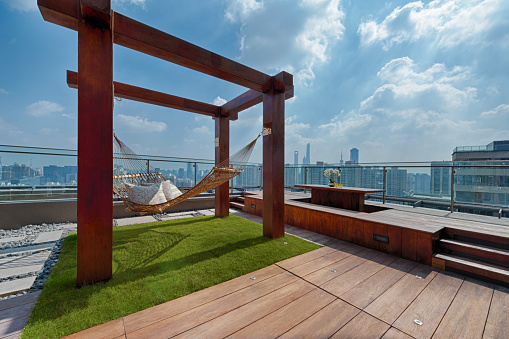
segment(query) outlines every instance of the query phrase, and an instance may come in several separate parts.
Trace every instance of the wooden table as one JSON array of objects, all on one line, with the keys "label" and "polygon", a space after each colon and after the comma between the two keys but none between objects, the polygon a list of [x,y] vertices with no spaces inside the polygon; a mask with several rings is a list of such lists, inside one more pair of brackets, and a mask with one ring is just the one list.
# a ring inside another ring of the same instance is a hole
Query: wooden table
[{"label": "wooden table", "polygon": [[294,186],[309,189],[311,189],[311,203],[316,204],[363,212],[364,210],[364,206],[365,194],[368,193],[384,192],[384,189],[371,189],[348,187],[332,187],[324,185],[296,185]]}]

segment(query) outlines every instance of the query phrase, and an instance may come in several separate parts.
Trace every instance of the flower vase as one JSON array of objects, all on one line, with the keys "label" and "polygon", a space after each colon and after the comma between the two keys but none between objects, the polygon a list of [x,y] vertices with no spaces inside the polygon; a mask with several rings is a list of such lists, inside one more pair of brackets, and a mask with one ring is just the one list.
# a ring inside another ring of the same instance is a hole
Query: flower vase
[{"label": "flower vase", "polygon": [[335,183],[334,185],[334,182],[329,182],[329,187],[334,187]]}]

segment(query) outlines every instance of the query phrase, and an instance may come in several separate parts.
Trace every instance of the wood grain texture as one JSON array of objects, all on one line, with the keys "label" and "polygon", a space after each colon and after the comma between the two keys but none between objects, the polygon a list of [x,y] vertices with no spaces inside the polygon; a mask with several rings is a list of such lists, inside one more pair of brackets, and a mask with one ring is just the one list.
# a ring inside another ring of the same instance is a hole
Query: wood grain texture
[{"label": "wood grain texture", "polygon": [[[243,306],[249,305],[253,305],[252,301],[262,299],[281,290],[287,290],[294,291],[297,282],[299,282],[295,276],[285,272],[244,289],[240,290],[194,308],[190,310],[154,323],[149,326],[141,328],[133,332],[128,332],[128,337],[132,338],[165,337],[169,337],[177,335],[195,327],[217,318]],[[290,286],[294,287],[288,288]]]},{"label": "wood grain texture", "polygon": [[492,300],[489,311],[483,336],[484,339],[509,338],[509,288],[499,286],[495,286]]},{"label": "wood grain texture", "polygon": [[235,333],[227,338],[275,338],[283,334],[335,300],[333,296],[319,289],[315,289],[309,293],[293,301],[272,313]]},{"label": "wood grain texture", "polygon": [[378,256],[366,261],[360,265],[334,279],[331,280],[321,286],[325,290],[330,293],[339,297],[343,294],[379,271],[396,260],[397,258],[386,254],[382,254]]},{"label": "wood grain texture", "polygon": [[[394,323],[393,326],[416,338],[429,338],[432,336],[455,297],[458,290],[463,282],[463,277],[452,274],[440,272],[413,302],[409,306]],[[419,326],[414,321],[416,319],[422,321],[423,325]]]},{"label": "wood grain texture", "polygon": [[[407,274],[386,291],[365,308],[364,310],[374,316],[390,324],[392,324],[405,310],[412,302],[433,279],[437,273],[437,270],[425,265],[419,264]],[[421,279],[417,278],[416,276],[423,278]]]},{"label": "wood grain texture", "polygon": [[[229,146],[230,142],[229,119],[226,117],[215,118],[215,138],[219,140],[219,145],[215,146],[215,162],[216,166],[229,158]],[[229,182],[225,182],[225,183],[215,188],[215,216],[221,218],[229,216]]]},{"label": "wood grain texture", "polygon": [[414,338],[400,331],[393,327],[391,327],[384,335],[381,339],[411,339]]},{"label": "wood grain texture", "polygon": [[114,338],[125,335],[125,331],[122,318],[120,318],[87,329],[83,331],[72,334],[65,337],[65,338],[72,339],[90,338],[105,339]]},{"label": "wood grain texture", "polygon": [[[124,317],[124,321],[127,334],[160,321],[185,312],[207,303],[224,297],[230,294],[260,283],[285,272],[282,269],[274,265],[253,272],[248,276],[242,276],[228,281],[185,296]],[[251,280],[249,276],[255,276],[256,280]]]},{"label": "wood grain texture", "polygon": [[342,295],[340,298],[359,308],[363,309],[389,288],[395,284],[399,280],[408,272],[418,264],[401,258],[400,258],[362,282]]},{"label": "wood grain texture", "polygon": [[[80,74],[78,81],[78,178],[77,211],[78,238],[77,243],[77,285],[81,286],[110,279],[112,275],[112,228],[113,206],[111,189],[113,185],[113,151],[111,145],[113,137],[113,48],[110,16],[81,4],[79,13],[78,38],[78,67]],[[103,29],[95,29],[98,24],[102,25]]]},{"label": "wood grain texture", "polygon": [[413,230],[404,228],[401,230],[402,234],[402,257],[409,260],[417,261],[417,250],[416,248],[417,244],[417,240],[418,232]]},{"label": "wood grain texture", "polygon": [[284,92],[263,93],[263,126],[266,131],[270,130],[270,134],[263,135],[263,235],[272,238],[279,238],[284,236],[284,155],[285,121]]},{"label": "wood grain texture", "polygon": [[383,336],[386,331],[391,327],[387,324],[366,313],[361,311],[358,315],[354,317],[354,318],[331,337],[332,338],[358,338],[360,334],[359,329],[362,328],[361,334],[363,339],[377,339]]},{"label": "wood grain texture", "polygon": [[284,334],[280,338],[284,339],[305,338],[328,338],[331,336],[344,326],[361,311],[341,300],[336,300],[325,307]]},{"label": "wood grain texture", "polygon": [[335,278],[339,277],[343,274],[362,264],[366,262],[366,260],[370,260],[381,254],[377,252],[369,249],[364,249],[352,255],[340,260],[330,264],[330,265],[320,268],[311,273],[304,276],[304,279],[318,286],[320,286]]},{"label": "wood grain texture", "polygon": [[216,338],[229,336],[247,325],[245,324],[250,324],[268,315],[291,302],[293,300],[299,298],[315,289],[311,285],[301,281],[296,282],[275,290],[271,293],[221,316],[213,319],[189,330],[181,334],[176,338],[195,338],[212,337]]},{"label": "wood grain texture", "polygon": [[467,278],[462,285],[459,290],[451,305],[434,334],[432,338],[478,338],[482,337],[483,332],[493,294],[493,285],[478,281],[473,279]]}]

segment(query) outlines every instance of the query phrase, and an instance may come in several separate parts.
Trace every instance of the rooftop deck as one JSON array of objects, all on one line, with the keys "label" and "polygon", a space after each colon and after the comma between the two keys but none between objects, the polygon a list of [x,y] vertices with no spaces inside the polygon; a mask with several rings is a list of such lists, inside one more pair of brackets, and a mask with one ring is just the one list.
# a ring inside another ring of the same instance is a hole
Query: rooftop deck
[{"label": "rooftop deck", "polygon": [[[320,249],[286,260],[252,273],[183,297],[75,334],[70,337],[119,338],[221,337],[264,338],[281,336],[287,338],[311,337],[370,338],[509,338],[509,289],[438,269],[374,250],[287,225],[287,232],[324,245]],[[238,211],[241,216],[260,222],[262,218]]]}]

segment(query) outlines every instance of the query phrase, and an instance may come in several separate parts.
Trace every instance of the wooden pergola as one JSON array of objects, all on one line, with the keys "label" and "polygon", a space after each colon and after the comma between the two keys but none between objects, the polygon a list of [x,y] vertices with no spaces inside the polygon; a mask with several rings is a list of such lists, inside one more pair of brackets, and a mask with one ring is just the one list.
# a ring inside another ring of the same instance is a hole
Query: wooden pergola
[{"label": "wooden pergola", "polygon": [[[122,15],[111,10],[111,0],[38,0],[38,5],[44,20],[78,31],[78,73],[67,71],[67,85],[78,89],[78,186],[77,212],[78,232],[77,255],[77,286],[109,280],[112,275],[112,235],[113,111],[114,96],[210,116],[215,119],[215,164],[229,158],[229,120],[237,120],[239,112],[263,101],[263,236],[278,238],[284,236],[284,117],[285,99],[293,97],[293,76],[285,72],[270,76]],[[213,76],[246,87],[248,91],[221,106],[217,106],[113,81],[113,43]],[[229,185],[226,183],[216,188],[215,213],[217,217],[229,216]]]}]

